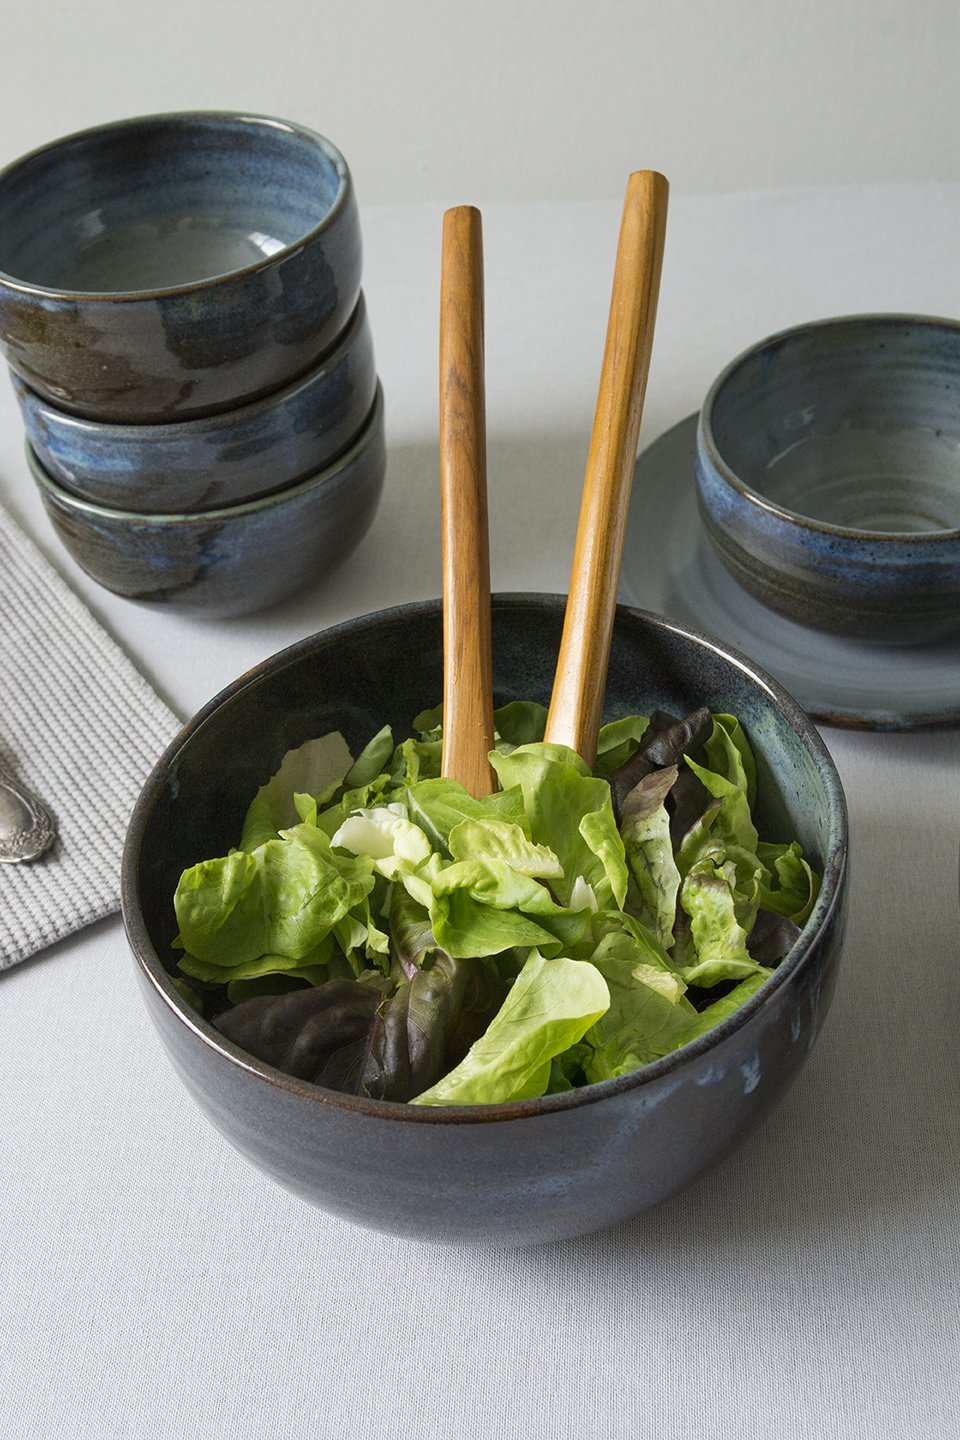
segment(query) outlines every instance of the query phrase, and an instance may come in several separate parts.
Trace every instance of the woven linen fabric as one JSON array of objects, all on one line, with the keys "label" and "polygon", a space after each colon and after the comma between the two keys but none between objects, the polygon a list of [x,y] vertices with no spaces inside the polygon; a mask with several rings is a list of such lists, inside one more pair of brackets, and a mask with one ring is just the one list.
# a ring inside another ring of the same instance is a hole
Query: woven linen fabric
[{"label": "woven linen fabric", "polygon": [[130,813],[144,779],[180,723],[79,598],[4,509],[0,508],[0,764],[39,797],[55,819],[59,837],[46,855],[31,862],[0,865],[0,971],[120,908],[120,857]]}]

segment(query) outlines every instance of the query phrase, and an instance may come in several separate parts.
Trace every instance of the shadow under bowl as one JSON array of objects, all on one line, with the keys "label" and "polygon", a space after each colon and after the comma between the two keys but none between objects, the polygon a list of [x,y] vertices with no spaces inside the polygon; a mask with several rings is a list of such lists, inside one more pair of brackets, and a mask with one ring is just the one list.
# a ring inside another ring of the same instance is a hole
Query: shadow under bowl
[{"label": "shadow under bowl", "polygon": [[207,511],[261,497],[287,487],[329,465],[351,445],[368,418],[375,397],[377,381],[373,343],[363,295],[337,344],[302,378],[260,400],[217,415],[156,425],[119,425],[72,416],[28,388],[18,376],[12,376],[30,446],[47,475],[76,496],[109,508],[166,514]]},{"label": "shadow under bowl", "polygon": [[45,145],[0,171],[0,340],[10,365],[31,388],[72,413],[115,422],[159,422],[220,411],[276,390],[309,368],[334,342],[358,301],[362,261],[360,223],[352,181],[344,158],[326,138],[286,121],[241,113],[201,111],[142,117],[97,127]]},{"label": "shadow under bowl", "polygon": [[936,641],[960,632],[960,360],[960,323],[934,318],[881,314],[838,318],[802,325],[769,338],[734,360],[710,387],[699,420],[696,466],[699,508],[709,539],[732,577],[770,609],[806,626],[855,639],[897,643]]},{"label": "shadow under bowl", "polygon": [[[792,699],[749,663],[716,643],[649,614],[621,606],[616,614],[606,699],[607,718],[660,707],[683,713],[701,704],[740,716],[758,757],[758,818],[766,837],[798,839],[825,879],[804,933],[768,981],[738,1012],[682,1050],[621,1078],[537,1100],[474,1107],[430,1108],[359,1098],[298,1081],[249,1056],[198,1015],[172,985],[175,887],[183,869],[235,845],[249,800],[291,747],[337,728],[355,752],[387,722],[398,739],[409,733],[412,718],[441,695],[442,617],[439,601],[374,613],[313,636],[265,661],[204,706],[162,756],[141,793],[129,827],[122,867],[123,917],[147,1008],[179,1077],[210,1120],[239,1151],[296,1194],[349,1221],[414,1238],[499,1246],[551,1241],[607,1227],[669,1197],[728,1155],[779,1099],[798,1073],[820,1033],[834,985],[845,925],[847,821],[843,793],[833,762],[812,724]],[[492,608],[495,700],[549,699],[566,602],[559,596],[496,596]]]},{"label": "shadow under bowl", "polygon": [[379,387],[370,416],[353,445],[331,466],[284,490],[234,506],[205,512],[175,515],[111,510],[80,499],[63,489],[45,471],[27,445],[27,457],[50,520],[63,544],[84,571],[107,589],[126,598],[218,619],[263,610],[309,585],[324,582],[357,545],[371,525],[380,501],[386,466],[382,392]]}]

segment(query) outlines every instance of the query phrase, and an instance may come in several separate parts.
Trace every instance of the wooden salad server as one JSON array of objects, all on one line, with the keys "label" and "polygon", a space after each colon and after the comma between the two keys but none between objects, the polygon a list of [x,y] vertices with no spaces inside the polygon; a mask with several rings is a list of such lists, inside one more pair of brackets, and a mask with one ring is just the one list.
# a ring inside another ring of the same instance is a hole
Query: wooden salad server
[{"label": "wooden salad server", "polygon": [[493,792],[497,783],[487,757],[494,745],[490,582],[486,474],[482,229],[480,212],[469,205],[447,210],[443,225],[440,317],[440,459],[443,601],[443,715],[442,774],[459,782],[478,799]]},{"label": "wooden salad server", "polygon": [[601,719],[629,500],[651,353],[664,247],[668,183],[660,173],[640,170],[629,176],[622,216],[599,393],[589,451],[564,624],[545,738],[572,748],[593,768]]}]

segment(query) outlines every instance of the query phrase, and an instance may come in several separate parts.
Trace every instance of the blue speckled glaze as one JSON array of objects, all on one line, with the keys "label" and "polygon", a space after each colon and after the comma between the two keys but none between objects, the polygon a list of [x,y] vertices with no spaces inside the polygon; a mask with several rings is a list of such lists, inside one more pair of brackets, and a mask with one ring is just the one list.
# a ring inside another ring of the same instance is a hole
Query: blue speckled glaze
[{"label": "blue speckled glaze", "polygon": [[12,376],[30,446],[50,477],[77,496],[106,507],[143,512],[170,513],[204,511],[242,502],[281,489],[326,467],[352,443],[370,415],[377,384],[373,340],[362,294],[353,316],[336,344],[304,377],[258,401],[214,416],[155,425],[116,425],[69,415]]},{"label": "blue speckled glaze", "polygon": [[382,394],[378,388],[372,411],[362,431],[348,451],[329,467],[286,489],[252,501],[212,511],[175,515],[134,513],[95,506],[68,493],[46,474],[28,448],[28,459],[48,515],[57,534],[79,565],[104,587],[127,598],[218,618],[262,610],[310,584],[322,584],[358,543],[371,524],[380,501],[386,466]]},{"label": "blue speckled glaze", "polygon": [[[414,715],[441,695],[442,619],[438,602],[375,613],[316,635],[273,657],[213,699],[184,729],[150,775],[131,819],[123,861],[123,914],[146,1005],[179,1075],[213,1124],[247,1157],[297,1194],[350,1221],[415,1238],[498,1246],[550,1241],[603,1228],[662,1201],[725,1157],[777,1103],[807,1058],[825,1020],[840,957],[846,914],[847,813],[837,772],[816,730],[798,706],[750,663],[714,643],[642,611],[618,608],[608,678],[606,716],[663,707],[682,712],[701,704],[740,715],[758,755],[758,814],[767,838],[798,837],[826,878],[803,936],[770,979],[742,1009],[685,1049],[621,1078],[544,1099],[497,1106],[424,1108],[349,1097],[296,1080],[250,1058],[194,1013],[174,988],[167,973],[176,926],[171,899],[182,868],[234,845],[250,797],[278,766],[286,749],[338,727],[355,751],[386,722],[403,737]],[[493,613],[494,688],[497,700],[549,698],[563,620],[561,596],[497,596]]]},{"label": "blue speckled glaze", "polygon": [[119,422],[157,422],[216,412],[278,389],[309,368],[331,346],[358,302],[362,261],[359,217],[349,168],[333,144],[310,130],[268,117],[209,111],[150,116],[98,127],[43,146],[0,172],[0,340],[10,365],[32,388],[74,414]]},{"label": "blue speckled glaze", "polygon": [[934,641],[960,632],[960,329],[960,323],[922,317],[879,315],[840,318],[801,326],[768,339],[735,360],[714,383],[704,403],[698,427],[696,468],[700,511],[713,546],[732,576],[762,603],[802,624],[851,638],[896,643]]}]

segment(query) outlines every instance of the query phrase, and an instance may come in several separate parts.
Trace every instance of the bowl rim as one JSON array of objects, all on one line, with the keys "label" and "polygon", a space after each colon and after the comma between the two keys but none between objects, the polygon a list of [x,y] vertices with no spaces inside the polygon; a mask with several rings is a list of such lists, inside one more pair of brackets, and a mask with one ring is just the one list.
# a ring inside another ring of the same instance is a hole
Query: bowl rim
[{"label": "bowl rim", "polygon": [[309,141],[331,164],[339,182],[331,205],[312,227],[274,253],[245,265],[173,286],[157,286],[134,290],[81,290],[40,285],[0,269],[0,285],[11,292],[28,297],[93,305],[99,302],[118,304],[158,301],[220,287],[279,266],[330,228],[349,203],[353,193],[352,177],[344,156],[329,139],[310,128],[279,117],[243,110],[195,109],[154,113],[130,117],[88,127],[53,139],[31,150],[0,169],[0,193],[7,179],[33,162],[66,147],[114,133],[163,126],[184,130],[197,123],[211,128],[218,122],[231,121],[251,126],[254,131],[264,127]]},{"label": "bowl rim", "polygon": [[[742,654],[716,640],[648,611],[618,603],[618,616],[690,640],[731,664],[767,695],[812,756],[824,780],[830,813],[820,893],[801,935],[768,979],[736,1011],[679,1050],[619,1077],[539,1099],[466,1106],[422,1106],[346,1094],[290,1076],[248,1054],[200,1016],[176,990],[149,937],[139,904],[138,864],[143,834],[169,769],[184,745],[216,712],[267,676],[295,664],[312,651],[369,629],[372,624],[387,625],[427,616],[442,622],[441,600],[409,602],[359,616],[322,630],[276,652],[214,695],[183,727],[163,752],[145,782],[131,815],[121,862],[121,910],[127,938],[142,976],[172,1013],[201,1043],[232,1066],[307,1101],[368,1117],[419,1124],[498,1123],[560,1113],[653,1085],[720,1046],[764,1008],[775,1002],[787,983],[810,962],[817,941],[830,924],[844,894],[849,837],[846,801],[837,767],[816,727],[794,699],[773,678]],[[494,608],[548,606],[562,614],[567,598],[556,594],[508,592],[492,595]]]},{"label": "bowl rim", "polygon": [[298,497],[305,492],[334,482],[340,473],[350,467],[382,431],[384,404],[382,385],[377,378],[374,399],[359,431],[346,449],[327,465],[290,485],[217,509],[196,511],[146,512],[101,505],[75,494],[52,477],[42,463],[28,439],[24,445],[27,462],[44,500],[49,497],[66,512],[101,521],[138,522],[160,528],[176,527],[180,529],[192,524],[205,526],[230,521],[252,513],[261,513]]},{"label": "bowl rim", "polygon": [[905,544],[927,546],[960,541],[960,527],[923,531],[880,531],[839,525],[817,519],[770,500],[741,478],[721,453],[712,425],[713,413],[721,391],[743,365],[768,349],[785,344],[809,334],[834,328],[913,325],[954,331],[960,341],[960,321],[944,317],[891,311],[841,315],[801,323],[773,333],[743,350],[724,367],[710,385],[698,415],[697,432],[697,461],[709,463],[718,478],[750,505],[767,513],[791,528],[833,538],[853,545],[868,544],[889,547]]},{"label": "bowl rim", "polygon": [[10,370],[11,383],[21,405],[44,423],[110,443],[175,443],[201,436],[215,438],[259,419],[270,412],[292,403],[322,380],[330,370],[347,361],[351,347],[366,335],[372,339],[364,294],[361,289],[354,309],[334,343],[304,371],[287,384],[254,400],[206,415],[192,415],[164,422],[119,422],[95,419],[64,410],[47,397],[32,388],[18,372]]}]

